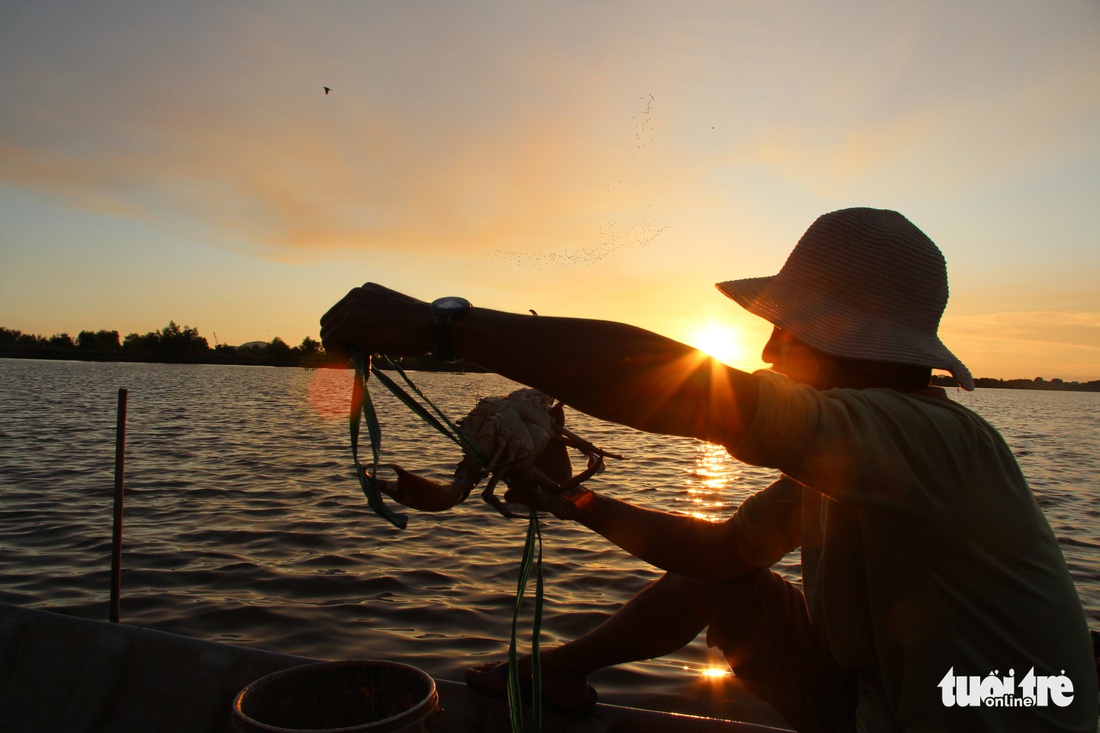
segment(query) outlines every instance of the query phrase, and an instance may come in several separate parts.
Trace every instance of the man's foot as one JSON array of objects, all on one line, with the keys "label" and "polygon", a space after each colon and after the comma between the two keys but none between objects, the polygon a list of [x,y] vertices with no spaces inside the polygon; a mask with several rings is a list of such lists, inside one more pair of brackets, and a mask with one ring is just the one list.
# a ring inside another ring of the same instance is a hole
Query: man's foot
[{"label": "man's foot", "polygon": [[[582,717],[593,710],[597,701],[597,693],[584,678],[569,679],[549,674],[544,668],[542,678],[542,707],[545,711],[572,718]],[[501,699],[507,699],[508,671],[508,662],[491,662],[466,670],[465,677],[466,685],[474,691]],[[525,702],[530,703],[530,658],[519,660],[521,679],[521,693]]]}]

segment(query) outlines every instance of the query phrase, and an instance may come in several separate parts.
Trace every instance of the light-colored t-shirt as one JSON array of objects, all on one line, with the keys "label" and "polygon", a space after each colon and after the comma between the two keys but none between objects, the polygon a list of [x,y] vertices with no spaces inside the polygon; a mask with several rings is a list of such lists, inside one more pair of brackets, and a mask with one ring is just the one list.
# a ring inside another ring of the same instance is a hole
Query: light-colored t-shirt
[{"label": "light-colored t-shirt", "polygon": [[728,448],[741,461],[780,469],[786,477],[746,500],[737,517],[758,560],[769,564],[801,545],[803,582],[811,618],[822,627],[838,664],[860,677],[857,725],[865,731],[1096,731],[1097,679],[1083,610],[1058,544],[1008,447],[995,428],[936,388],[908,394],[886,389],[817,391],[767,371],[761,373],[757,416],[742,443]]}]

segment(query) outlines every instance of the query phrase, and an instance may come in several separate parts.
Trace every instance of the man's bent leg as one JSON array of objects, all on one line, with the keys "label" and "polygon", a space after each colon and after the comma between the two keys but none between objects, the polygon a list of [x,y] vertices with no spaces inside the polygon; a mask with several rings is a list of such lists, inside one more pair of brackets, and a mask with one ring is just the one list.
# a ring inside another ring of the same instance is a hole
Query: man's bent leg
[{"label": "man's bent leg", "polygon": [[[587,677],[599,669],[619,664],[659,657],[676,651],[692,641],[712,619],[726,593],[726,588],[671,573],[665,575],[636,595],[599,626],[575,640],[558,647],[542,650],[540,660],[544,693],[560,705],[567,706],[581,703],[587,694]],[[468,672],[465,678],[487,684],[492,665],[483,665]],[[520,673],[525,676],[530,674],[530,658],[520,660]]]},{"label": "man's bent leg", "polygon": [[544,670],[549,659],[552,668],[586,676],[607,666],[660,657],[675,652],[692,641],[710,622],[726,594],[726,587],[672,573],[668,573],[640,592],[599,626],[574,641],[543,653]]},{"label": "man's bent leg", "polygon": [[818,628],[811,623],[803,593],[774,572],[762,569],[735,581],[710,625],[706,643],[722,650],[734,673],[750,692],[771,704],[800,733],[845,733],[855,730],[856,680],[839,669]]}]

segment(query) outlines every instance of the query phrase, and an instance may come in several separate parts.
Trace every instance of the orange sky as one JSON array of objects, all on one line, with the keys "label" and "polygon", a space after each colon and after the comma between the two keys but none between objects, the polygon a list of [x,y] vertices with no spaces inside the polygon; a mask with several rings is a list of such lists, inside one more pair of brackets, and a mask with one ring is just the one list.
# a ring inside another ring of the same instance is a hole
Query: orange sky
[{"label": "orange sky", "polygon": [[372,279],[425,299],[458,293],[485,307],[624,320],[703,346],[699,331],[729,335],[728,361],[753,368],[769,328],[714,291],[716,280],[775,273],[802,232],[819,213],[857,204],[901,210],[938,243],[949,261],[952,296],[941,330],[945,342],[979,376],[1100,380],[1100,7],[1094,2],[867,2],[568,3],[519,7],[509,3],[3,3],[0,12],[0,325],[42,335],[102,328],[144,332],[176,319],[223,343],[317,336],[317,318],[349,288]]}]

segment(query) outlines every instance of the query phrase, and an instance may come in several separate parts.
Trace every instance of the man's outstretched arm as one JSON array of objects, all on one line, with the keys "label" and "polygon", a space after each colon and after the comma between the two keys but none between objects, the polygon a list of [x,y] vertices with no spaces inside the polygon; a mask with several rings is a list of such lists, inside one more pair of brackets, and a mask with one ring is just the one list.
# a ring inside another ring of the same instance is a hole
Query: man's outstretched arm
[{"label": "man's outstretched arm", "polygon": [[[657,433],[695,437],[728,445],[734,444],[755,413],[757,379],[718,362],[691,347],[643,329],[609,321],[513,314],[475,307],[452,323],[451,339],[456,355],[521,383],[535,387],[594,417]],[[416,355],[432,350],[428,304],[382,287],[371,284],[353,290],[322,317],[322,340],[327,350]]]}]

